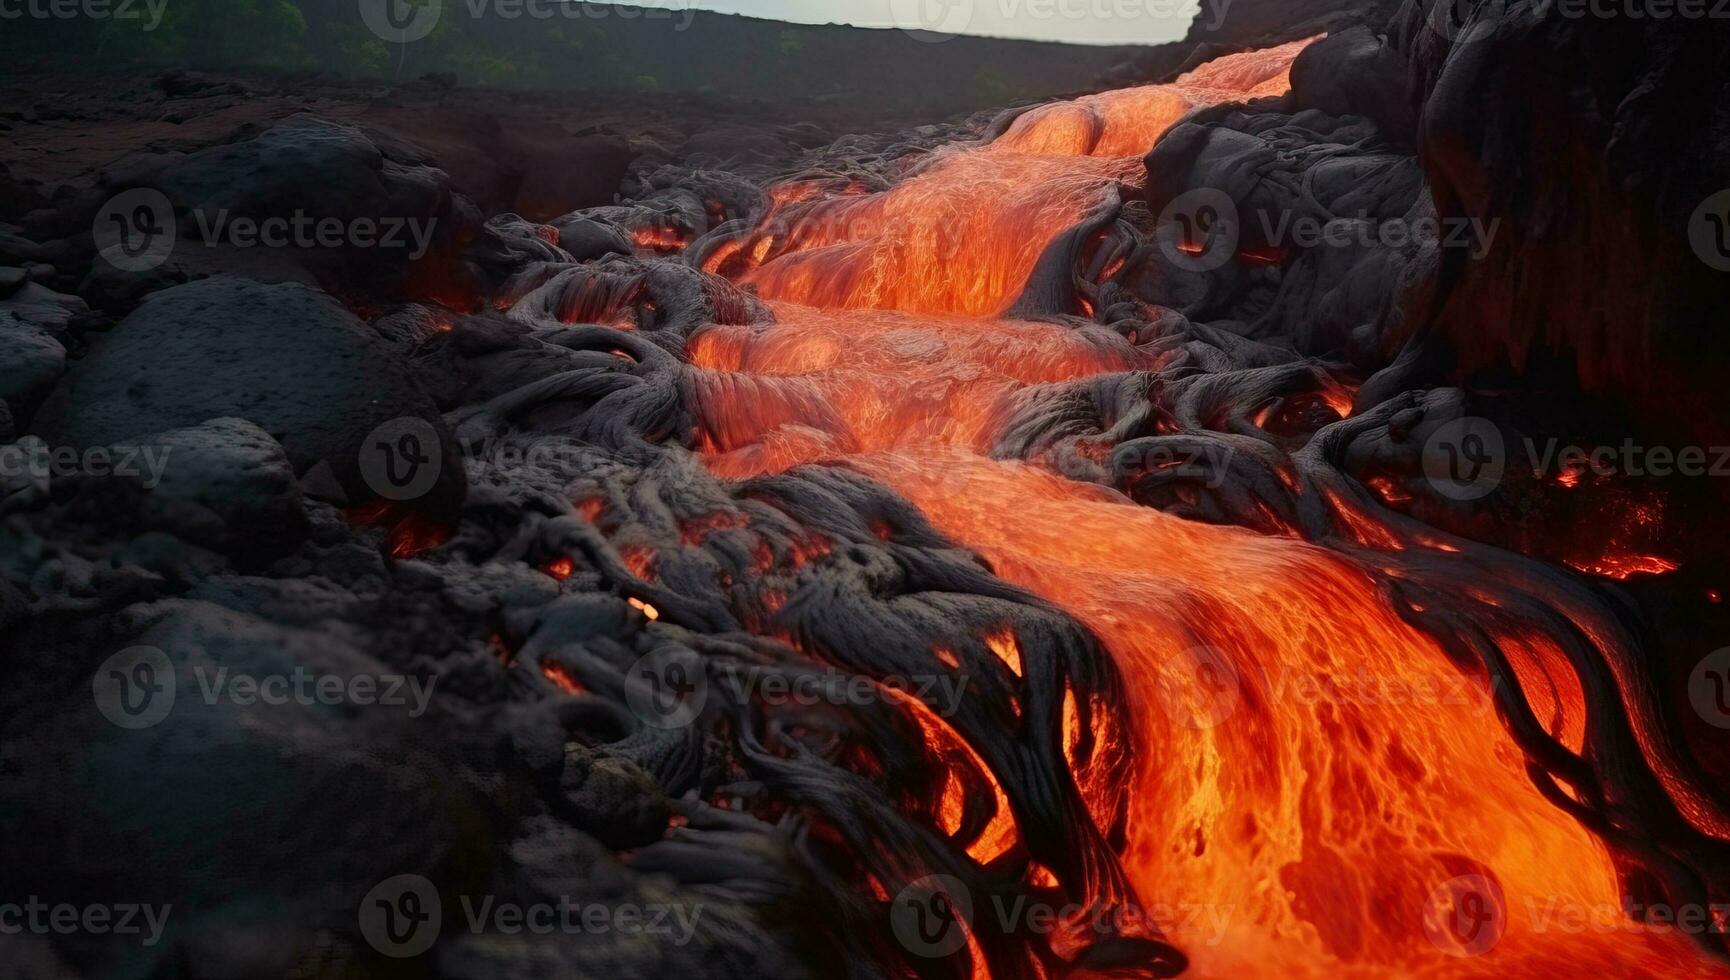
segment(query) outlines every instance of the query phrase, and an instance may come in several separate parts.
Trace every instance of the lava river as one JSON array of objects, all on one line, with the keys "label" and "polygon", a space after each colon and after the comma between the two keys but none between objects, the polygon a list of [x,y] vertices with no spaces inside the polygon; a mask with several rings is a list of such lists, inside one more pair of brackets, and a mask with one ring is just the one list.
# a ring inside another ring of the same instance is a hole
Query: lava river
[{"label": "lava river", "polygon": [[[1044,246],[1139,171],[1138,158],[1169,124],[1195,105],[1282,92],[1300,44],[1220,59],[1177,82],[1053,104],[1023,115],[993,142],[948,146],[888,191],[864,193],[784,185],[763,231],[739,244],[749,261],[721,271],[756,287],[778,320],[766,326],[709,326],[690,340],[701,443],[712,471],[737,478],[813,462],[856,468],[896,488],[952,539],[986,557],[997,574],[1065,608],[1100,636],[1127,681],[1137,757],[1124,863],[1143,902],[1167,910],[1160,924],[1199,976],[1548,976],[1589,963],[1608,976],[1718,975],[1683,937],[1618,921],[1618,876],[1606,846],[1538,792],[1481,684],[1460,673],[1435,641],[1398,617],[1357,560],[1297,540],[1179,519],[1036,464],[989,458],[1017,396],[1041,384],[1158,366],[1154,357],[1111,331],[1004,317]],[[1453,926],[1466,902],[1491,903],[1500,937],[1476,949]],[[1557,713],[1578,716],[1578,690],[1553,693]],[[1538,657],[1543,640],[1503,638]],[[1472,892],[1459,882],[1493,881],[1495,895]]]}]

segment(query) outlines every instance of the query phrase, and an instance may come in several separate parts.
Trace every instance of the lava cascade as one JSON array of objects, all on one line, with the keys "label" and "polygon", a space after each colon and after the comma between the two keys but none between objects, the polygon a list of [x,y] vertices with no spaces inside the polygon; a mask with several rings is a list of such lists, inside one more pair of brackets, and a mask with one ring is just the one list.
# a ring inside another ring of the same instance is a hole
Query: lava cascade
[{"label": "lava cascade", "polygon": [[1146,86],[1035,107],[1016,118],[998,138],[982,145],[957,145],[940,150],[888,191],[817,196],[797,185],[782,188],[775,207],[740,251],[753,265],[743,278],[765,297],[827,308],[864,308],[985,315],[1002,312],[1026,279],[1045,244],[1096,205],[1114,183],[1133,179],[1142,153],[1164,129],[1195,107],[1217,101],[1278,94],[1286,88],[1289,66],[1305,42],[1294,42],[1265,52],[1213,62],[1168,85]]},{"label": "lava cascade", "polygon": [[[998,575],[1064,607],[1102,637],[1127,681],[1138,743],[1125,864],[1144,901],[1174,911],[1164,928],[1200,976],[1546,976],[1591,962],[1617,976],[1717,975],[1679,935],[1602,924],[1620,903],[1617,870],[1605,845],[1535,789],[1519,749],[1501,725],[1484,684],[1450,661],[1436,641],[1397,616],[1359,561],[1297,540],[1182,520],[1028,463],[988,457],[1014,399],[1042,384],[1156,366],[1147,354],[1105,330],[1001,318],[1044,247],[1135,171],[1135,156],[1192,106],[1280,93],[1301,43],[1219,59],[1176,82],[1055,103],[1021,114],[994,142],[945,148],[887,192],[784,187],[760,228],[714,267],[754,285],[774,305],[776,324],[708,327],[691,339],[700,443],[714,472],[737,478],[817,460],[860,469],[908,497],[949,537],[987,557]],[[1448,913],[1449,881],[1478,875],[1499,885],[1506,934],[1486,956],[1452,956],[1426,937]],[[1543,635],[1500,636],[1535,708],[1578,738],[1583,694]],[[1401,699],[1348,686],[1368,677],[1438,694]],[[1229,697],[1205,681],[1232,675]]]}]

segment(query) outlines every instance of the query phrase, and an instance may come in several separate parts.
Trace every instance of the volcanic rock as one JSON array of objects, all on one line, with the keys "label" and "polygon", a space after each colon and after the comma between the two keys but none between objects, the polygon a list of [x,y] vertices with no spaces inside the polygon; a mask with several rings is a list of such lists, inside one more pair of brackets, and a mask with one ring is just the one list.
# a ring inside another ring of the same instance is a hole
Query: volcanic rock
[{"label": "volcanic rock", "polygon": [[173,430],[142,439],[138,444],[115,448],[135,459],[161,468],[141,473],[148,495],[147,522],[229,553],[274,554],[288,550],[307,534],[308,524],[293,469],[282,447],[258,426],[240,419],[220,418],[189,428]]},{"label": "volcanic rock", "polygon": [[73,319],[89,312],[88,304],[80,297],[55,291],[33,280],[27,281],[0,302],[0,312],[5,312],[49,330],[64,330]]},{"label": "volcanic rock", "polygon": [[[219,964],[233,976],[286,975],[315,945],[321,928],[352,936],[361,896],[390,875],[411,871],[441,879],[440,865],[458,851],[484,852],[484,833],[436,748],[437,729],[406,695],[402,705],[334,703],[292,695],[268,702],[247,684],[273,678],[334,678],[347,688],[358,677],[387,677],[391,669],[329,631],[315,635],[206,603],[175,600],[128,609],[129,631],[96,644],[71,644],[28,679],[36,709],[6,718],[0,756],[8,776],[0,793],[11,830],[0,844],[11,887],[55,901],[94,902],[118,893],[137,903],[172,904],[160,944],[107,944],[83,975],[150,975],[185,957],[209,970]],[[106,657],[142,646],[172,675],[155,672],[153,684],[174,689],[164,717],[137,716],[124,727],[92,706],[92,678],[102,681]],[[53,868],[37,860],[35,849],[50,838],[79,842]],[[261,891],[259,870],[267,868],[270,884]]]},{"label": "volcanic rock", "polygon": [[297,474],[326,459],[352,501],[368,500],[378,493],[363,477],[359,455],[368,432],[394,418],[416,420],[439,434],[438,481],[416,503],[439,515],[456,509],[464,494],[465,478],[456,449],[430,399],[413,384],[394,349],[331,298],[311,288],[292,284],[268,285],[220,277],[155,293],[75,366],[47,401],[36,424],[52,444],[111,445],[224,417],[242,418],[260,427],[282,445]]},{"label": "volcanic rock", "polygon": [[66,351],[60,343],[37,326],[9,312],[0,311],[0,397],[18,414],[58,380],[65,367]]},{"label": "volcanic rock", "polygon": [[[449,241],[470,234],[478,221],[454,192],[449,176],[429,164],[427,153],[400,140],[387,140],[388,152],[360,129],[298,112],[251,138],[206,148],[193,153],[136,153],[102,169],[101,187],[84,195],[82,208],[62,210],[85,228],[105,199],[134,188],[152,188],[165,194],[176,211],[177,233],[167,264],[139,272],[114,270],[97,261],[87,288],[114,301],[103,306],[115,310],[170,281],[214,274],[233,274],[261,280],[376,285],[401,278],[404,266]],[[274,238],[252,233],[245,222],[279,221]]]}]

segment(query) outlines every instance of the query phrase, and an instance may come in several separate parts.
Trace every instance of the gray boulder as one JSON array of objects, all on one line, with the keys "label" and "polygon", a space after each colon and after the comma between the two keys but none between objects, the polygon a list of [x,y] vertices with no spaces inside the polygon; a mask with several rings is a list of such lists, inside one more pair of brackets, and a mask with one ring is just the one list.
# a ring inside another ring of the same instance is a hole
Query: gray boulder
[{"label": "gray boulder", "polygon": [[479,220],[473,208],[454,193],[450,176],[428,163],[424,153],[395,140],[381,144],[356,127],[300,112],[249,138],[192,152],[132,154],[105,168],[85,203],[89,215],[115,194],[143,187],[161,192],[173,207],[176,224],[173,250],[157,267],[141,270],[117,267],[97,257],[80,290],[105,309],[121,313],[143,296],[184,281],[216,275],[235,275],[262,281],[316,283],[340,289],[375,289],[400,284],[411,262],[472,233]]},{"label": "gray boulder", "polygon": [[139,481],[149,493],[144,506],[146,523],[231,554],[273,556],[288,551],[308,534],[308,523],[294,470],[283,448],[258,426],[239,418],[218,418],[194,427],[173,430],[148,437],[133,445],[116,447],[116,458],[130,460],[132,472],[122,475]]},{"label": "gray boulder", "polygon": [[70,370],[39,411],[34,427],[51,445],[102,446],[136,442],[145,436],[195,426],[217,418],[245,419],[280,443],[297,475],[325,461],[352,503],[370,499],[384,492],[364,473],[360,455],[370,433],[388,421],[408,425],[427,435],[426,463],[437,476],[407,502],[433,517],[453,516],[463,500],[466,480],[458,451],[431,400],[409,378],[398,351],[327,295],[299,284],[270,285],[216,277],[155,293]]},{"label": "gray boulder", "polygon": [[154,176],[155,183],[177,206],[202,211],[212,221],[219,212],[251,217],[289,217],[298,209],[320,218],[437,217],[449,207],[449,179],[441,170],[418,164],[404,164],[388,157],[359,129],[303,113],[288,118],[253,139],[205,149],[173,163]]},{"label": "gray boulder", "polygon": [[9,312],[0,310],[0,398],[17,414],[33,402],[58,380],[65,368],[66,352],[61,344],[41,328]]}]

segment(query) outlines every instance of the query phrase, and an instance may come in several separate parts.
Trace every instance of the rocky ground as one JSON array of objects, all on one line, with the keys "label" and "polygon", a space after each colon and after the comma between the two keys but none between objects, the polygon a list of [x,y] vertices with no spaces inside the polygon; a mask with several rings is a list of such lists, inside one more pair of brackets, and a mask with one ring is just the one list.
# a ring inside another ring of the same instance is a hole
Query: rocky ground
[{"label": "rocky ground", "polygon": [[[643,723],[658,710],[627,671],[646,656],[722,658],[739,669],[828,684],[835,678],[736,618],[731,588],[790,590],[812,528],[886,560],[877,525],[893,523],[912,580],[874,585],[837,573],[862,622],[908,622],[896,595],[929,606],[927,635],[963,632],[934,618],[948,595],[969,594],[1053,632],[1051,652],[1088,684],[1093,644],[1074,624],[992,579],[880,486],[832,474],[821,489],[723,483],[642,443],[632,414],[585,411],[664,383],[667,339],[702,322],[762,316],[754,299],[679,263],[645,264],[644,257],[762,207],[765,178],[843,159],[860,179],[885,180],[905,155],[981,128],[984,119],[911,126],[856,110],[687,98],[468,92],[437,78],[401,86],[173,73],[105,82],[27,74],[10,93],[0,197],[0,633],[6,637],[3,784],[8,892],[55,904],[173,906],[159,933],[4,936],[6,975],[38,977],[275,976],[813,975],[847,949],[861,975],[878,975],[899,955],[881,920],[832,877],[857,880],[859,855],[793,822],[744,813],[813,779],[825,784],[854,844],[881,837],[886,856],[933,847],[895,797],[933,794],[917,737],[891,711],[764,722],[745,699],[713,698],[706,712],[753,739],[725,748],[704,725]],[[541,935],[456,922],[475,897],[524,909],[555,902],[643,916],[643,925]],[[862,725],[873,731],[890,798],[825,763],[787,758],[793,746]],[[445,909],[436,958],[398,962],[410,949],[381,923],[423,895]],[[664,537],[708,542],[681,565],[645,569],[637,555]],[[280,227],[292,241],[254,246],[217,218]],[[1092,825],[1062,807],[1047,814],[1054,848]],[[299,215],[340,228],[331,241],[292,237]],[[605,365],[635,365],[594,385],[576,378]],[[271,677],[286,686],[274,702],[254,692]],[[636,320],[640,334],[580,324]]]}]

